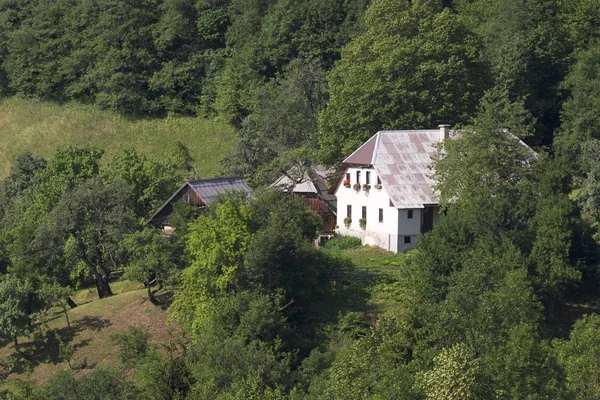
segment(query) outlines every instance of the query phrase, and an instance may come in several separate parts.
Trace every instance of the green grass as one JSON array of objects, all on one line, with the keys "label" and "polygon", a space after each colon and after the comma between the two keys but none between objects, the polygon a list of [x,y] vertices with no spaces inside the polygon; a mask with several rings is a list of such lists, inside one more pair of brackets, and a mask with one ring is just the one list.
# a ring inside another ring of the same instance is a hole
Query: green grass
[{"label": "green grass", "polygon": [[186,145],[195,159],[201,176],[210,177],[218,173],[220,157],[232,148],[234,137],[233,129],[221,123],[205,119],[186,117],[171,117],[163,119],[130,120],[114,113],[100,110],[92,106],[77,104],[60,105],[27,99],[11,98],[0,102],[0,179],[8,174],[14,157],[25,151],[30,151],[46,158],[51,158],[57,149],[69,145],[82,145],[87,144],[104,149],[108,157],[125,147],[133,147],[142,153],[150,155],[161,156],[172,143],[180,141]]},{"label": "green grass", "polygon": [[389,252],[376,246],[361,246],[361,247],[349,249],[341,250],[340,253],[351,259],[355,266],[362,267],[393,267],[402,265],[406,255],[401,253],[395,253]]},{"label": "green grass", "polygon": [[[147,298],[146,291],[141,284],[125,281],[111,282],[115,296],[100,300],[87,289],[80,290],[72,297],[80,306],[69,311],[71,322],[71,328],[67,328],[64,314],[57,309],[48,324],[43,336],[21,338],[22,349],[29,355],[30,372],[27,372],[27,363],[18,357],[14,371],[4,383],[0,382],[0,388],[14,388],[17,379],[30,379],[37,383],[43,383],[60,371],[69,368],[66,362],[61,359],[58,352],[59,345],[55,333],[64,341],[72,344],[75,350],[71,363],[76,374],[83,374],[103,364],[118,365],[118,346],[109,340],[113,333],[124,333],[134,326],[140,327],[145,331],[150,333],[150,344],[168,342],[169,330],[176,330],[176,327],[167,325],[167,310],[152,304]],[[0,344],[0,360],[15,356],[14,348],[11,343]],[[163,298],[170,293],[162,293]],[[91,292],[96,293],[94,288]]]}]

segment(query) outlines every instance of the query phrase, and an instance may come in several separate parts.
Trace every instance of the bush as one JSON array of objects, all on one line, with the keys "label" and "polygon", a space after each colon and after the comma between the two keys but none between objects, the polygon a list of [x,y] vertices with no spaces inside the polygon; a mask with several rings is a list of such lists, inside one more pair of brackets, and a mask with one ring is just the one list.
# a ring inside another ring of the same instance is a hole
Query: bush
[{"label": "bush", "polygon": [[330,249],[343,250],[348,249],[357,248],[362,246],[361,239],[356,237],[348,236],[335,236],[327,241],[323,246],[325,248]]},{"label": "bush", "polygon": [[123,364],[128,367],[134,367],[140,360],[146,356],[148,349],[148,341],[150,334],[137,327],[132,327],[127,333],[121,334],[114,334],[110,336],[111,341],[120,347],[119,356],[120,359]]}]

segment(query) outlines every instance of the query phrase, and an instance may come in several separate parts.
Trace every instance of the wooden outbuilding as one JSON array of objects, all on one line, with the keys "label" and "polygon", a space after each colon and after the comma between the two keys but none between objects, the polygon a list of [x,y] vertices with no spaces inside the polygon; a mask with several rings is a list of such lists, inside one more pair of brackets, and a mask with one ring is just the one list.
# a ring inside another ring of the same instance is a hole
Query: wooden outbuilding
[{"label": "wooden outbuilding", "polygon": [[322,223],[321,236],[331,236],[335,232],[337,208],[335,195],[329,193],[327,180],[333,171],[322,166],[317,165],[315,166],[299,166],[293,168],[274,182],[271,186],[279,188],[294,197],[302,199],[308,208],[316,212],[321,219]]},{"label": "wooden outbuilding", "polygon": [[235,177],[227,177],[225,178],[220,178],[196,180],[186,182],[148,219],[147,223],[162,229],[167,230],[171,230],[170,219],[173,214],[173,205],[178,202],[183,201],[190,206],[195,207],[201,210],[209,205],[215,198],[228,192],[241,192],[250,195],[252,190],[241,178]]}]

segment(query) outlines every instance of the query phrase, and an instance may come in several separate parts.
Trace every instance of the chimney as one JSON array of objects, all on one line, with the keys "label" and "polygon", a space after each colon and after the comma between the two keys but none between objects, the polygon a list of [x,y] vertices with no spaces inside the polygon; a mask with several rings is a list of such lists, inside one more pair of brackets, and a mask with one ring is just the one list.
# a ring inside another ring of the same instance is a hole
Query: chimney
[{"label": "chimney", "polygon": [[449,137],[450,131],[450,125],[446,124],[441,124],[443,125],[439,125],[440,135],[439,137],[440,141],[441,142]]}]

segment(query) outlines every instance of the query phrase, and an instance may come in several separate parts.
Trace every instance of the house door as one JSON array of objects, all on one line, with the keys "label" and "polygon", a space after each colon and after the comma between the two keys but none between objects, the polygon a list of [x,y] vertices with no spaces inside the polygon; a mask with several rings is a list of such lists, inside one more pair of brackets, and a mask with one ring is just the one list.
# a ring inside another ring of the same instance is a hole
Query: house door
[{"label": "house door", "polygon": [[421,233],[425,233],[431,230],[433,226],[433,207],[429,206],[424,208],[422,213],[421,228]]}]

